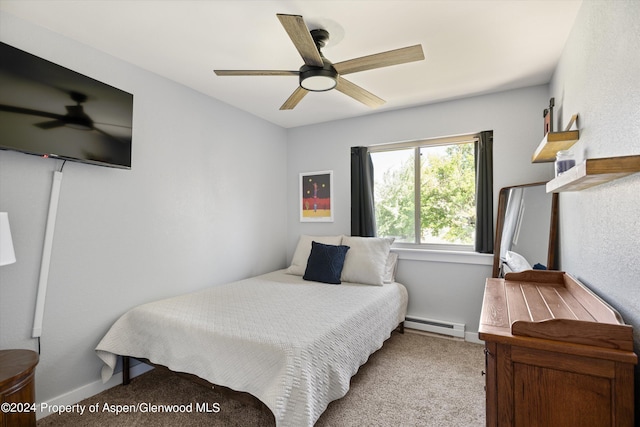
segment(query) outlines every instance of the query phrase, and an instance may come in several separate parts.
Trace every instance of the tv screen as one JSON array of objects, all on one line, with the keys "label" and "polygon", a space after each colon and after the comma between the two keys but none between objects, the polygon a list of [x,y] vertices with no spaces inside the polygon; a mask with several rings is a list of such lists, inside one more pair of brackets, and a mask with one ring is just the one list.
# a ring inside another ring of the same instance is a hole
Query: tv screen
[{"label": "tv screen", "polygon": [[12,150],[45,157],[57,158],[93,164],[127,169],[131,168],[132,123],[133,95],[8,45],[0,42],[0,149]]}]

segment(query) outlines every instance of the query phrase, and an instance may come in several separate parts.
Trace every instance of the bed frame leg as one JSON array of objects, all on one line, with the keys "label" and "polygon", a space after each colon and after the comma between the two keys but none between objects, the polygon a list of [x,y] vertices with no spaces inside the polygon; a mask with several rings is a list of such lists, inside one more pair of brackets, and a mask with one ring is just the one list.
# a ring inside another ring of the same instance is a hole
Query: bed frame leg
[{"label": "bed frame leg", "polygon": [[405,333],[404,328],[404,321],[402,322],[400,322],[396,329],[400,334],[404,334]]},{"label": "bed frame leg", "polygon": [[122,374],[123,374],[122,384],[127,386],[130,382],[130,357],[128,356],[122,356],[123,366]]}]

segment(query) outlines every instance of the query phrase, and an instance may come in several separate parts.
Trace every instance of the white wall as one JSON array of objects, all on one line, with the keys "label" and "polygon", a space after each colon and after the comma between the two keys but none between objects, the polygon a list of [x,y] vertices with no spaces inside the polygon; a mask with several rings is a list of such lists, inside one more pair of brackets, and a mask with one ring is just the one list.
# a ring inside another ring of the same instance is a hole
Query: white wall
[{"label": "white wall", "polygon": [[[640,4],[636,1],[585,1],[550,88],[540,86],[293,129],[286,131],[171,82],[4,14],[0,15],[1,40],[135,94],[133,170],[123,171],[67,162],[65,166],[42,341],[43,351],[37,371],[37,400],[43,401],[99,379],[100,363],[92,350],[116,316],[138,303],[281,267],[291,258],[299,234],[350,234],[349,147],[494,129],[494,201],[503,186],[548,180],[553,175],[551,164],[530,164],[530,156],[542,138],[542,110],[554,95],[561,128],[572,113],[580,113],[581,140],[576,147],[591,157],[640,154],[640,50]],[[561,194],[561,267],[577,276],[620,310],[627,321],[635,326],[636,348],[640,340],[639,242],[640,174],[582,192]],[[18,263],[0,268],[0,348],[35,348],[30,333],[52,171],[61,163],[12,152],[0,152],[0,210],[9,211]],[[410,288],[409,314],[466,323],[469,330],[477,331],[484,278],[490,274],[490,266],[401,260],[397,278]],[[298,223],[298,173],[329,169],[334,171],[335,223]]]},{"label": "white wall", "polygon": [[[484,130],[494,130],[494,197],[496,210],[499,189],[507,186],[548,180],[553,174],[552,164],[531,164],[531,156],[543,136],[542,111],[549,104],[548,87],[545,85],[394,111],[374,114],[363,117],[291,129],[288,133],[288,217],[292,219],[288,225],[288,256],[290,260],[299,234],[350,234],[350,147],[477,132]],[[491,276],[491,265],[459,264],[400,259],[397,278],[409,289],[409,315],[467,324],[467,330],[477,333],[485,278]],[[301,223],[293,219],[299,218],[298,203],[298,173],[319,170],[334,170],[335,219],[334,223]]]},{"label": "white wall", "polygon": [[[130,171],[67,162],[64,167],[42,336],[42,355],[36,371],[37,401],[45,401],[99,380],[101,362],[94,353],[95,346],[115,319],[129,308],[137,304],[284,267],[286,262],[286,134],[285,130],[153,74],[3,13],[0,17],[2,41],[134,94],[133,165]],[[30,339],[52,174],[63,162],[0,150],[0,210],[9,212],[17,263],[0,268],[0,348],[36,348],[36,342]]]},{"label": "white wall", "polygon": [[[585,1],[580,11],[551,85],[551,91],[562,111],[565,122],[572,114],[579,113],[580,140],[573,150],[581,157],[593,158],[640,154],[640,42],[640,1]],[[560,206],[561,268],[576,276],[621,312],[626,322],[634,326],[635,350],[638,354],[640,346],[640,173],[618,180],[575,193],[561,193]],[[640,407],[640,388],[636,387],[636,408]]]}]

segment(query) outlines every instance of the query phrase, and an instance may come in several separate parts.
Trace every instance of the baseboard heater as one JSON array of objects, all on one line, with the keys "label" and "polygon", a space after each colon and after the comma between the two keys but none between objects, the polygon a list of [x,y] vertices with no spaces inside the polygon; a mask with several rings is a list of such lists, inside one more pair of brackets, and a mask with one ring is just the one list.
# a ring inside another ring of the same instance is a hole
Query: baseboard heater
[{"label": "baseboard heater", "polygon": [[463,324],[437,320],[414,317],[405,317],[405,327],[423,331],[456,337],[465,338],[465,325]]}]

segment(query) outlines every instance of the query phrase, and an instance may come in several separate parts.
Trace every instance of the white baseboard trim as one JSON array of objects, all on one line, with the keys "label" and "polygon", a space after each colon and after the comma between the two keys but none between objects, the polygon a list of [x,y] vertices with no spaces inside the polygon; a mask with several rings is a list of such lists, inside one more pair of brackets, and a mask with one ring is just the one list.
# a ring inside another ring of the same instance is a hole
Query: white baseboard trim
[{"label": "white baseboard trim", "polygon": [[464,338],[465,336],[465,325],[463,324],[446,321],[430,319],[412,316],[406,316],[404,323],[405,327],[443,335],[449,335],[453,337]]},{"label": "white baseboard trim", "polygon": [[[98,380],[56,397],[46,402],[36,402],[36,419],[38,420],[47,416],[53,413],[57,413],[57,407],[68,405],[73,405],[85,399],[100,393],[115,386],[122,384],[122,372],[114,374],[105,384],[100,380]],[[131,367],[131,378],[138,376],[154,368],[144,363],[140,363]]]}]

